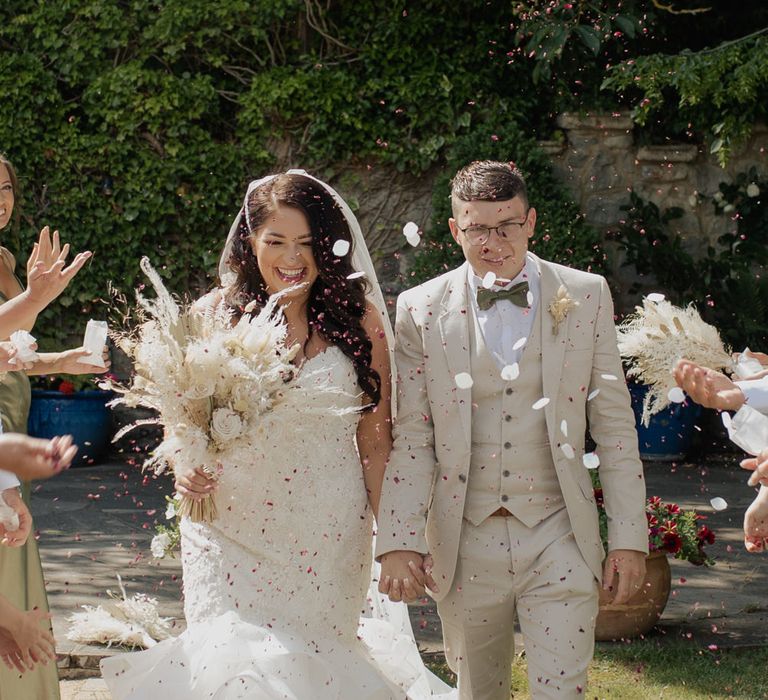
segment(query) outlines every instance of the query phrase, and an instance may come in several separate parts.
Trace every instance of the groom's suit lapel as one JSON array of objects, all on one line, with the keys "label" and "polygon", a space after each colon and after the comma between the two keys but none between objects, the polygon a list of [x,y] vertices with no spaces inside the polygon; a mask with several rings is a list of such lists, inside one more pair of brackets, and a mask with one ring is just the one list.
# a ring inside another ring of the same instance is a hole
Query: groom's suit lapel
[{"label": "groom's suit lapel", "polygon": [[440,305],[441,309],[438,323],[444,351],[450,374],[451,387],[447,387],[446,394],[455,396],[467,445],[471,445],[471,410],[472,396],[471,389],[464,389],[457,387],[453,379],[460,373],[471,373],[469,330],[468,326],[470,313],[467,292],[467,262],[449,274],[449,278]]},{"label": "groom's suit lapel", "polygon": [[556,269],[545,261],[533,256],[540,270],[540,295],[538,312],[539,316],[542,357],[541,365],[543,384],[543,396],[551,399],[545,408],[546,421],[550,442],[553,447],[558,444],[558,436],[556,420],[557,399],[562,372],[569,327],[570,315],[560,323],[557,334],[553,334],[553,319],[548,307],[555,297],[560,286],[564,284]]}]

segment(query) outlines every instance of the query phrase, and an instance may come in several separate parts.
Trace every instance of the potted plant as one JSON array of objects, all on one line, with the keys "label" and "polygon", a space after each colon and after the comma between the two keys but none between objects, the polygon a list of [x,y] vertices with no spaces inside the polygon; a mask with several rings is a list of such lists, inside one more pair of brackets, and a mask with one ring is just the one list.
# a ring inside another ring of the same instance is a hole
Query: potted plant
[{"label": "potted plant", "polygon": [[[692,510],[683,510],[677,504],[662,501],[659,496],[650,496],[646,504],[646,516],[648,523],[649,553],[646,562],[646,577],[639,591],[624,604],[616,605],[610,602],[610,595],[601,590],[595,637],[597,642],[636,637],[649,631],[657,622],[664,610],[671,588],[671,573],[667,557],[670,553],[677,559],[686,560],[695,565],[711,566],[715,562],[705,552],[704,547],[715,542],[715,536],[711,529],[699,522],[706,518]],[[597,475],[592,471],[595,497],[599,516],[600,532],[604,548],[608,551],[607,517],[604,507],[603,495]]]},{"label": "potted plant", "polygon": [[110,416],[106,404],[113,396],[112,392],[96,388],[91,377],[69,376],[41,376],[33,378],[32,398],[28,422],[29,435],[42,438],[50,438],[58,435],[71,434],[78,447],[78,454],[72,466],[83,466],[95,464],[105,455],[111,437]]}]

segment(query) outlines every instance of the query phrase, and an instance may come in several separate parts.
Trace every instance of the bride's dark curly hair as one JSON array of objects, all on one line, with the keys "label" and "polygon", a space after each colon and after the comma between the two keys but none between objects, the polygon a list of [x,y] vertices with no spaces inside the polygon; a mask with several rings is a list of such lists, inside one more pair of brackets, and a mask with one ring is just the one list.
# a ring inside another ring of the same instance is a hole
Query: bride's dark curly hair
[{"label": "bride's dark curly hair", "polygon": [[[356,371],[358,384],[373,406],[378,405],[381,397],[381,377],[372,367],[372,343],[361,323],[366,311],[366,297],[367,281],[363,278],[348,279],[354,271],[351,263],[354,242],[344,214],[330,193],[320,184],[308,177],[297,174],[281,174],[253,191],[248,198],[246,216],[241,216],[238,232],[234,239],[228,265],[235,275],[235,280],[225,291],[225,301],[239,317],[244,311],[244,307],[254,299],[261,308],[266,304],[269,295],[250,241],[278,206],[294,207],[305,214],[312,234],[312,251],[319,275],[311,288],[307,309],[310,338],[315,331],[327,342],[338,347],[351,361]],[[349,242],[349,251],[341,257],[333,253],[334,244],[340,240]]]}]

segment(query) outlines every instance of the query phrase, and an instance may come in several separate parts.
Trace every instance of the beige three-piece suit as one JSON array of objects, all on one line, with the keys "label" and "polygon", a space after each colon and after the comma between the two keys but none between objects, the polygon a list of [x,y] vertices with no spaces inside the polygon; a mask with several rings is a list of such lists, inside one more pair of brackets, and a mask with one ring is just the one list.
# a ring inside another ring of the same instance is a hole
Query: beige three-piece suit
[{"label": "beige three-piece suit", "polygon": [[[609,525],[609,548],[647,551],[644,481],[633,417],[616,344],[612,300],[604,278],[550,263],[529,254],[529,267],[537,272],[539,297],[531,330],[518,364],[519,375],[509,381],[502,379],[500,363],[487,348],[470,298],[467,263],[399,296],[396,326],[396,361],[398,376],[398,411],[393,452],[387,469],[380,508],[376,557],[395,550],[410,550],[433,555],[437,599],[449,663],[459,674],[460,697],[487,700],[508,699],[515,613],[523,631],[532,698],[581,697],[592,652],[598,588],[604,558],[590,476],[582,461],[586,427],[596,442]],[[559,293],[575,301],[556,329],[549,306]],[[472,388],[460,388],[454,378],[464,372],[472,377]]]}]

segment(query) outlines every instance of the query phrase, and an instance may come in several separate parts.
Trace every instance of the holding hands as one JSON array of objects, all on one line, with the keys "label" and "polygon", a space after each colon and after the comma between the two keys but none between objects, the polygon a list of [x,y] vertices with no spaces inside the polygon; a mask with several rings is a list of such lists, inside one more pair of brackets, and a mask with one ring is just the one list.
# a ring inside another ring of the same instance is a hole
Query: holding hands
[{"label": "holding hands", "polygon": [[49,660],[56,660],[55,643],[47,623],[51,615],[38,609],[22,612],[0,597],[0,609],[3,613],[0,631],[0,656],[7,667],[20,673],[31,670],[39,663],[46,665]]},{"label": "holding hands", "polygon": [[412,602],[425,595],[425,588],[435,592],[439,590],[432,576],[432,558],[430,554],[422,555],[416,552],[400,550],[387,553],[381,557],[381,571],[378,589],[380,593],[387,595],[392,602]]}]

